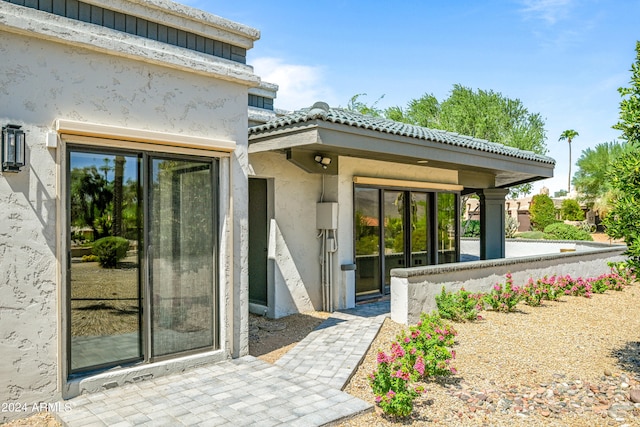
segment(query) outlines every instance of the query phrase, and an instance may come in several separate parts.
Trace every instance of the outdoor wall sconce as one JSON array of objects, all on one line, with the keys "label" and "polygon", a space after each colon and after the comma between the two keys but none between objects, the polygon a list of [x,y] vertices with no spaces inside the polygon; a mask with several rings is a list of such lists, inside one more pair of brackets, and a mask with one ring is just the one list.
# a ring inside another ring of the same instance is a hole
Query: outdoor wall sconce
[{"label": "outdoor wall sconce", "polygon": [[1,168],[2,172],[19,172],[25,165],[25,135],[20,126],[9,124],[2,127],[1,142],[2,147],[1,156]]},{"label": "outdoor wall sconce", "polygon": [[319,155],[316,155],[314,159],[323,169],[327,169],[331,162],[331,159],[332,158]]}]

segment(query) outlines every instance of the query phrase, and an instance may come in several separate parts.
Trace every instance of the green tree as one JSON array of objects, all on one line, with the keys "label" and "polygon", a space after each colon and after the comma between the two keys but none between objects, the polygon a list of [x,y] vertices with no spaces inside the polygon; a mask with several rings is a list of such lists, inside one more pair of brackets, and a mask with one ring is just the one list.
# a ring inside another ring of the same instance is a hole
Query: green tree
[{"label": "green tree", "polygon": [[613,238],[624,238],[628,248],[627,254],[633,267],[637,269],[640,265],[640,211],[637,206],[640,201],[640,42],[636,42],[636,60],[631,69],[632,76],[629,88],[622,88],[618,90],[623,98],[620,104],[620,121],[613,127],[623,131],[622,137],[630,146],[614,163],[608,176],[611,182],[613,197],[611,210],[604,219],[607,234]]},{"label": "green tree", "polygon": [[627,149],[627,145],[614,141],[599,144],[592,148],[585,149],[576,163],[577,168],[573,181],[574,186],[579,196],[579,200],[583,202],[589,207],[593,207],[596,201],[604,199],[606,195],[611,189],[610,182],[607,178],[607,174],[611,168],[614,161]]},{"label": "green tree", "polygon": [[543,231],[549,225],[558,221],[556,218],[556,210],[552,200],[547,194],[540,194],[533,196],[529,209],[531,222],[534,231]]},{"label": "green tree", "polygon": [[583,221],[585,218],[584,212],[581,208],[579,203],[574,199],[566,199],[562,202],[560,210],[562,220],[577,221]]},{"label": "green tree", "polygon": [[117,236],[123,236],[123,187],[125,156],[116,156],[114,161],[115,165],[114,170],[115,172],[113,186],[113,212],[112,231],[112,235]]},{"label": "green tree", "polygon": [[608,175],[612,189],[612,207],[603,220],[607,234],[614,239],[624,239],[628,247],[627,255],[629,255],[632,265],[636,268],[640,268],[640,210],[638,206],[640,202],[640,149],[637,145],[633,147],[621,155],[614,163]]},{"label": "green tree", "polygon": [[388,108],[384,113],[385,117],[395,121],[402,122],[435,129],[441,129],[440,124],[440,115],[441,105],[437,99],[433,94],[425,94],[420,98],[410,100],[405,110],[397,106]]},{"label": "green tree", "polygon": [[[547,153],[545,123],[539,114],[530,113],[519,99],[510,99],[497,92],[481,90],[475,91],[456,83],[447,99],[439,102],[433,94],[426,94],[419,98],[411,100],[405,109],[396,106],[385,110],[384,116],[393,120],[430,128],[454,132],[541,154]],[[513,191],[513,196],[531,193],[531,184],[524,184]]]},{"label": "green tree", "polygon": [[617,90],[623,98],[620,104],[620,120],[612,128],[621,130],[622,134],[621,138],[632,144],[640,142],[640,41],[636,41],[636,62],[632,65],[630,70],[632,74],[630,82],[630,87],[626,88],[622,87]]},{"label": "green tree", "polygon": [[71,169],[71,198],[70,202],[73,221],[72,225],[81,227],[86,226],[92,227],[94,238],[102,237],[107,235],[109,230],[105,227],[106,219],[108,219],[109,208],[113,198],[113,192],[110,185],[98,171],[99,170],[94,166],[89,167]]},{"label": "green tree", "polygon": [[567,191],[571,193],[571,168],[572,164],[571,143],[576,136],[580,136],[578,132],[572,129],[569,129],[562,132],[560,136],[558,141],[567,140],[569,147],[569,165],[568,180],[568,184]]},{"label": "green tree", "polygon": [[365,103],[360,100],[360,98],[368,95],[365,93],[360,93],[362,94],[357,94],[351,97],[347,105],[347,110],[358,112],[362,114],[377,117],[383,117],[383,111],[377,106],[380,100],[384,98],[384,94],[374,102],[374,103],[370,105]]}]

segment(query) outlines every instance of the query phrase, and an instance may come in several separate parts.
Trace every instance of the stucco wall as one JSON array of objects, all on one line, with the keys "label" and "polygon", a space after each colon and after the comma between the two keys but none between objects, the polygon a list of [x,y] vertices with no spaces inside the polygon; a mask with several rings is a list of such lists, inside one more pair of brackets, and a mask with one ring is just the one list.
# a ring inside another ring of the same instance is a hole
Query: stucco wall
[{"label": "stucco wall", "polygon": [[496,282],[504,283],[506,274],[511,272],[515,285],[522,285],[532,278],[557,275],[570,275],[574,277],[596,277],[611,270],[606,263],[612,261],[621,261],[627,258],[621,254],[626,250],[626,246],[616,246],[600,245],[599,249],[595,243],[592,248],[569,253],[539,255],[515,258],[457,263],[407,269],[396,269],[391,271],[391,318],[396,322],[404,324],[413,324],[418,321],[421,313],[437,309],[435,298],[441,291],[443,287],[450,292],[455,292],[463,288],[472,292],[487,292]]},{"label": "stucco wall", "polygon": [[299,312],[322,309],[320,257],[321,245],[316,227],[316,203],[320,201],[322,190],[321,175],[308,173],[286,160],[285,154],[267,152],[250,154],[251,177],[273,178],[273,211],[274,217],[270,222],[270,235],[268,252],[273,268],[273,274],[268,292],[273,292],[273,316],[277,318]]},{"label": "stucco wall", "polygon": [[[65,218],[57,218],[57,150],[45,148],[45,138],[55,119],[66,119],[236,141],[238,148],[232,158],[221,162],[221,206],[230,213],[221,222],[221,306],[236,304],[236,311],[221,312],[221,342],[227,352],[238,355],[247,353],[246,275],[247,189],[246,125],[247,121],[247,88],[241,84],[226,82],[201,74],[191,74],[183,70],[143,62],[4,31],[0,24],[0,50],[3,54],[0,69],[0,123],[22,125],[26,133],[28,166],[19,174],[3,174],[0,179],[0,292],[3,296],[0,311],[0,402],[49,402],[60,397],[59,371],[65,355],[60,346],[61,287],[56,250],[58,243],[57,228]],[[230,185],[234,186],[233,206],[229,206]],[[0,422],[18,415],[1,413]]]}]

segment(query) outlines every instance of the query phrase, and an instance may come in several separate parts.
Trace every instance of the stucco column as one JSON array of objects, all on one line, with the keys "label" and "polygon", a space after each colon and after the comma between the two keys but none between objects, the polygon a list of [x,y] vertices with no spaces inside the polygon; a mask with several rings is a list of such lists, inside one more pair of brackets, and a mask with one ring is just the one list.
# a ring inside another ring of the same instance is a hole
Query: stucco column
[{"label": "stucco column", "polygon": [[509,191],[505,189],[491,188],[493,189],[484,189],[480,194],[480,258],[483,260],[490,259],[505,258],[505,198]]}]

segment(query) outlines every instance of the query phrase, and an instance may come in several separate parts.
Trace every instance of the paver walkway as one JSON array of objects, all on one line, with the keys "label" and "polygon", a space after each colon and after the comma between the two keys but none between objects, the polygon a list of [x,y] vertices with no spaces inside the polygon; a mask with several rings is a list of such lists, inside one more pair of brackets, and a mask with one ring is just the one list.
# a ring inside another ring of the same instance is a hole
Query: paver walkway
[{"label": "paver walkway", "polygon": [[390,305],[389,300],[360,306],[354,309],[334,313],[315,330],[277,361],[276,365],[287,369],[295,373],[307,376],[339,390],[343,389],[357,368],[377,334],[389,310]]},{"label": "paver walkway", "polygon": [[389,301],[362,305],[354,309],[335,313],[282,358],[274,365],[249,356],[192,369],[187,371],[74,398],[64,403],[71,403],[71,411],[56,413],[61,422],[69,427],[182,426],[321,426],[371,409],[372,405],[341,391],[366,353],[389,310]]}]

